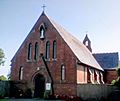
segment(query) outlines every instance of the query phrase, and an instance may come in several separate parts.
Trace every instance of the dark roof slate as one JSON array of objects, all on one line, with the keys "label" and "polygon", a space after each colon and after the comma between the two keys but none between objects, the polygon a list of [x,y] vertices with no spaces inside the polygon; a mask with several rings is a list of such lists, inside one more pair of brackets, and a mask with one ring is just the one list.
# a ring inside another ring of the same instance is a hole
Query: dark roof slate
[{"label": "dark roof slate", "polygon": [[118,53],[119,52],[114,52],[116,53],[99,53],[93,54],[93,55],[97,61],[103,69],[113,69],[117,67],[118,67],[119,58]]}]

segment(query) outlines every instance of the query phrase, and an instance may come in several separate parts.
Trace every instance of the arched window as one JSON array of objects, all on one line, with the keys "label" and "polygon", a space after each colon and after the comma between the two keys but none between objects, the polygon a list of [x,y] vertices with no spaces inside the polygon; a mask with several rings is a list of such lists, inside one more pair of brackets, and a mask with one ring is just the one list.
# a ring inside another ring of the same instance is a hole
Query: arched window
[{"label": "arched window", "polygon": [[45,58],[48,59],[50,58],[50,42],[48,40],[46,44],[46,49]]},{"label": "arched window", "polygon": [[19,80],[22,80],[23,78],[23,66],[21,66],[19,70]]},{"label": "arched window", "polygon": [[39,55],[39,51],[38,42],[36,42],[35,45],[35,50],[34,59],[37,60]]},{"label": "arched window", "polygon": [[53,59],[56,59],[57,57],[57,45],[56,41],[53,41]]},{"label": "arched window", "polygon": [[63,64],[61,67],[61,80],[65,80],[65,66]]},{"label": "arched window", "polygon": [[28,60],[31,60],[32,58],[32,44],[30,43],[28,47]]},{"label": "arched window", "polygon": [[43,25],[41,25],[40,30],[40,38],[43,39],[45,38],[45,29]]},{"label": "arched window", "polygon": [[85,43],[85,46],[88,46],[89,44],[89,42],[87,40]]}]

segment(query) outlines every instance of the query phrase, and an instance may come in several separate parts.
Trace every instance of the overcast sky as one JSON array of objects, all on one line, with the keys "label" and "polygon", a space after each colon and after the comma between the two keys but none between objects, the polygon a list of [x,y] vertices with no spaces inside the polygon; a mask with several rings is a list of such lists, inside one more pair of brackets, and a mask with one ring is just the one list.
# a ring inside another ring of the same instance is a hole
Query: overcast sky
[{"label": "overcast sky", "polygon": [[90,39],[92,43],[92,47],[93,53],[99,53],[120,52],[120,0],[0,0],[0,47],[4,50],[6,57],[7,58],[4,66],[0,67],[0,75],[4,74],[5,75],[9,74],[10,68],[10,61],[24,40],[42,12],[43,11],[42,6],[44,4],[46,5],[45,12],[45,13],[55,21],[61,25],[69,32],[76,37],[82,42],[86,34],[86,31],[88,31],[88,36]]}]

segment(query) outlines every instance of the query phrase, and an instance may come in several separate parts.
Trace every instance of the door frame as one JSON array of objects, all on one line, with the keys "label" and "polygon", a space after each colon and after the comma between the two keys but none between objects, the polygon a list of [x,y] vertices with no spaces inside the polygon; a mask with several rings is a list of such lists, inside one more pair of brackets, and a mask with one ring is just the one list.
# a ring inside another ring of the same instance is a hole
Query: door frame
[{"label": "door frame", "polygon": [[[34,76],[33,84],[34,84],[34,97],[40,97],[40,98],[43,98],[44,97],[44,92],[45,92],[45,84],[46,84],[44,75],[41,74],[39,73]],[[41,82],[41,83],[40,82]],[[38,84],[37,84],[38,83]],[[40,84],[41,84],[41,85]],[[40,86],[39,86],[40,85]],[[42,91],[42,92],[41,91]]]}]

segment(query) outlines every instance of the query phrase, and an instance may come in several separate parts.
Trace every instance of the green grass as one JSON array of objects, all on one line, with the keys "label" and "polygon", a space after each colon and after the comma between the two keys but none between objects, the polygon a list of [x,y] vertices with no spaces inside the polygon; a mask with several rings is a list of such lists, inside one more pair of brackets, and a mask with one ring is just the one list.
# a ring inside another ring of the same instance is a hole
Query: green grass
[{"label": "green grass", "polygon": [[6,99],[0,99],[0,101],[9,101]]}]

